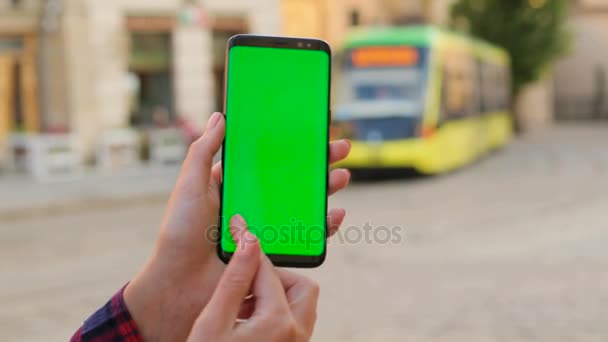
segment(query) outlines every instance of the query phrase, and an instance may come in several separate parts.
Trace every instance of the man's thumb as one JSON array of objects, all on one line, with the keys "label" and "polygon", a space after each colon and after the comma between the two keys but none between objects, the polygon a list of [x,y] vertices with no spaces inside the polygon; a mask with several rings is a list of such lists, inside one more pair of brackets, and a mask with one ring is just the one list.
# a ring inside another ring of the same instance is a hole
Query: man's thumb
[{"label": "man's thumb", "polygon": [[204,134],[191,145],[181,170],[177,189],[188,189],[187,193],[194,194],[200,194],[205,193],[209,185],[214,156],[219,150],[222,144],[225,134],[225,122],[222,113],[214,113],[209,120]]}]

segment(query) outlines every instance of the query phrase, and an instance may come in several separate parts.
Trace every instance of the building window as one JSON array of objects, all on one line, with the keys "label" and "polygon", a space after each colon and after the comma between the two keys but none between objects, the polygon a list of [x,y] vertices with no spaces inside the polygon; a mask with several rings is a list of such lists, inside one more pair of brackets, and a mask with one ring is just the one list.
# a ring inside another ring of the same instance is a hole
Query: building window
[{"label": "building window", "polygon": [[132,92],[130,97],[131,113],[131,123],[137,126],[144,126],[153,124],[162,126],[167,124],[175,117],[174,108],[172,62],[171,40],[172,42],[171,32],[130,32],[130,54],[128,63],[132,86]]},{"label": "building window", "polygon": [[360,25],[360,14],[358,10],[355,9],[351,11],[350,16],[350,20],[351,26],[356,26]]}]

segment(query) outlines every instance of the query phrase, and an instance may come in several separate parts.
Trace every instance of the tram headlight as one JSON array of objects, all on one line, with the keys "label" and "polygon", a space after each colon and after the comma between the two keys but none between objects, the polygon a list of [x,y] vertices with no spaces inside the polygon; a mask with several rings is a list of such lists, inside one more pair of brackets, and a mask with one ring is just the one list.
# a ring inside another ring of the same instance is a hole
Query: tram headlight
[{"label": "tram headlight", "polygon": [[417,131],[420,137],[424,138],[422,139],[429,138],[434,135],[436,130],[434,126],[425,125],[421,123],[417,125]]}]

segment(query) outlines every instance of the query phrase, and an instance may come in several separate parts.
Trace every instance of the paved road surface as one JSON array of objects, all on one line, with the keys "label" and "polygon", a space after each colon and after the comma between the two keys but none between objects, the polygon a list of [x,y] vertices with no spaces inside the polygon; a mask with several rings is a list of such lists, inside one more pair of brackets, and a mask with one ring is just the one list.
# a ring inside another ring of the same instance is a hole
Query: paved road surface
[{"label": "paved road surface", "polygon": [[[321,269],[305,272],[320,281],[322,289],[319,320],[315,341],[607,341],[608,334],[608,126],[556,128],[544,135],[515,142],[506,149],[468,168],[445,176],[425,179],[395,179],[383,182],[359,183],[332,199],[332,203],[349,209],[347,226],[362,227],[368,222],[377,229],[377,240],[385,240],[385,231],[381,226],[402,228],[398,243],[340,243],[339,238],[332,241],[327,263]],[[64,341],[87,315],[101,304],[132,275],[151,249],[163,206],[155,202],[117,208],[91,209],[81,213],[15,219],[0,223],[0,341]],[[356,238],[355,230],[347,228],[350,241]]]}]

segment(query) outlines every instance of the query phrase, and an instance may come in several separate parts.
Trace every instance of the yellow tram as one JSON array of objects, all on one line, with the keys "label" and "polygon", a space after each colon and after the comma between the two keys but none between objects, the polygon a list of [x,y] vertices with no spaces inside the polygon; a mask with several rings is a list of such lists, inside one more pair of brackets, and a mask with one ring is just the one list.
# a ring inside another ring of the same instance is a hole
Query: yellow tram
[{"label": "yellow tram", "polygon": [[457,34],[426,26],[397,28],[363,28],[353,31],[347,39],[335,77],[335,107],[331,132],[334,139],[345,138],[352,142],[352,153],[339,166],[355,170],[403,168],[411,168],[423,174],[436,174],[455,169],[471,163],[482,155],[507,143],[513,134],[512,119],[510,112],[510,61],[507,53],[498,47]]}]

